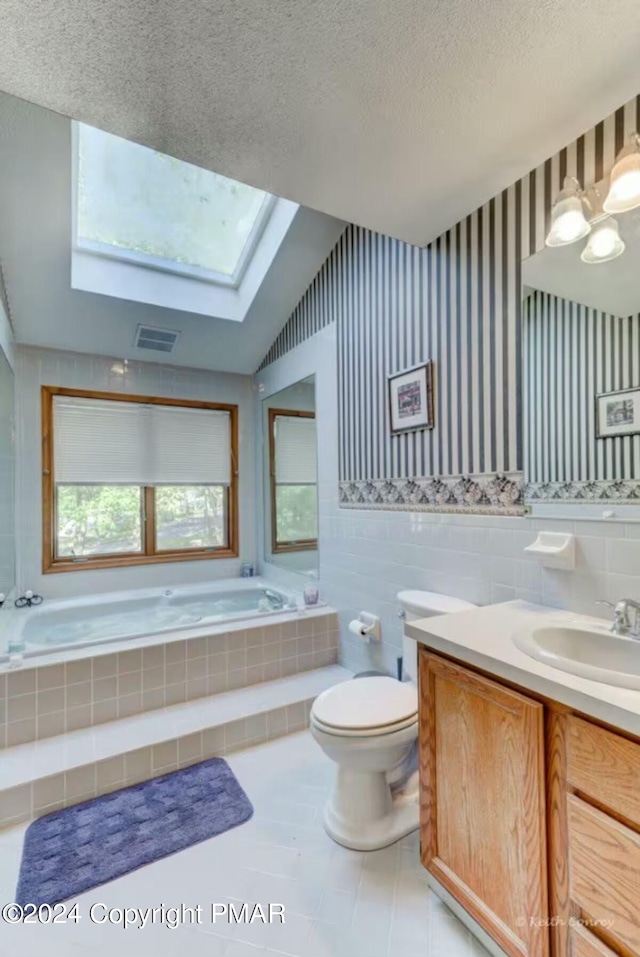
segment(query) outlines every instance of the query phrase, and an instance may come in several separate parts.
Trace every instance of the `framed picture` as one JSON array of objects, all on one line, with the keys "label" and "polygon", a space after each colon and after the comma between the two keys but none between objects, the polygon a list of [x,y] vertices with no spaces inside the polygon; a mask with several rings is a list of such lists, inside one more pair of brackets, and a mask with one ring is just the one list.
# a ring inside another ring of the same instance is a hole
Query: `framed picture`
[{"label": "framed picture", "polygon": [[430,429],[434,427],[433,410],[433,361],[428,362],[388,376],[388,381],[391,433],[397,433],[413,430]]},{"label": "framed picture", "polygon": [[596,437],[600,439],[622,435],[640,433],[640,388],[635,388],[596,395]]}]

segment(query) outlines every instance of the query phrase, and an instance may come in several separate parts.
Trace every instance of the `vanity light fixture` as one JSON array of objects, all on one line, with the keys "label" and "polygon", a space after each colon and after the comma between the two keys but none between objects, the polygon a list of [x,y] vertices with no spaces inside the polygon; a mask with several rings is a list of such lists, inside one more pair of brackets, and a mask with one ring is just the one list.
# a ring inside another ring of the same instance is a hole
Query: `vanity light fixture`
[{"label": "vanity light fixture", "polygon": [[546,238],[546,245],[553,247],[567,245],[584,238],[590,231],[591,227],[585,212],[588,207],[584,193],[578,180],[574,177],[565,177],[563,188],[555,200],[551,213],[551,224],[549,232]]},{"label": "vanity light fixture", "polygon": [[584,263],[593,264],[608,262],[620,256],[625,251],[625,244],[620,235],[617,221],[612,217],[608,216],[594,224],[588,241],[581,254],[581,259]]},{"label": "vanity light fixture", "polygon": [[551,212],[551,225],[546,240],[546,246],[557,247],[571,244],[589,235],[580,257],[585,264],[595,264],[608,262],[620,256],[625,250],[625,244],[620,235],[618,222],[610,214],[620,214],[640,207],[640,135],[636,130],[630,136],[626,146],[619,152],[610,175],[585,191],[578,180],[572,176],[565,177],[562,189],[555,200]]},{"label": "vanity light fixture", "polygon": [[626,212],[640,206],[640,134],[632,133],[626,146],[620,151],[611,172],[609,190],[603,204],[604,210],[609,213],[617,213]]}]

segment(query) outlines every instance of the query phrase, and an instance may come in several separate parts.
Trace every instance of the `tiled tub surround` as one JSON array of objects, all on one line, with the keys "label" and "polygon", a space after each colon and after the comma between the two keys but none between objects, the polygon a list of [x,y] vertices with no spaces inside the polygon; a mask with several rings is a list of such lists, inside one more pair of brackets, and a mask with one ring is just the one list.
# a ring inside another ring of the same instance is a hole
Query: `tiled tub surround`
[{"label": "tiled tub surround", "polygon": [[142,647],[131,647],[132,641],[109,645],[108,653],[100,646],[28,660],[20,669],[0,671],[0,747],[11,747],[200,698],[288,676],[332,664],[337,660],[338,634],[338,615],[331,609],[319,609],[300,615],[284,615],[269,619],[269,624],[248,627],[247,621],[221,627],[216,631],[169,641],[165,638],[145,639]]},{"label": "tiled tub surround", "polygon": [[63,736],[12,748],[0,756],[0,828],[16,824],[153,777],[249,746],[265,742],[307,727],[311,705],[318,694],[335,684],[350,678],[352,673],[336,665],[326,667],[188,703],[175,705],[152,713],[125,718],[106,725],[79,730]]}]

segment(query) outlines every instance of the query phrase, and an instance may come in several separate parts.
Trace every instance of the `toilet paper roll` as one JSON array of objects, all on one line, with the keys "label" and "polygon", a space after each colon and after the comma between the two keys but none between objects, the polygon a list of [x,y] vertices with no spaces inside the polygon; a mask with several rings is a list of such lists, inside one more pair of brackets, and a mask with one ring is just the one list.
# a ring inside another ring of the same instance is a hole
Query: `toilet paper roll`
[{"label": "toilet paper roll", "polygon": [[365,629],[366,627],[361,621],[357,620],[352,620],[349,624],[349,631],[354,634],[360,637],[365,637],[366,633]]}]

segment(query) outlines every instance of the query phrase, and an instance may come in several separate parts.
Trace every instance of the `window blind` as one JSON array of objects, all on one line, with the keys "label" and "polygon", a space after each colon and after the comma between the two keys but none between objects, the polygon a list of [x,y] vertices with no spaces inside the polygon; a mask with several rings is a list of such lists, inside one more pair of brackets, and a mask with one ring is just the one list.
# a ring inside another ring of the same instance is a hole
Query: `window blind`
[{"label": "window blind", "polygon": [[231,455],[230,414],[223,411],[199,409],[180,406],[146,405],[140,403],[55,396],[53,404],[54,478],[58,484],[144,485],[199,484],[229,484],[231,480]]},{"label": "window blind", "polygon": [[317,455],[316,418],[291,416],[276,416],[274,421],[275,441],[275,479],[277,484],[301,485],[306,484],[317,484]]}]

